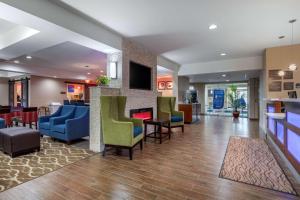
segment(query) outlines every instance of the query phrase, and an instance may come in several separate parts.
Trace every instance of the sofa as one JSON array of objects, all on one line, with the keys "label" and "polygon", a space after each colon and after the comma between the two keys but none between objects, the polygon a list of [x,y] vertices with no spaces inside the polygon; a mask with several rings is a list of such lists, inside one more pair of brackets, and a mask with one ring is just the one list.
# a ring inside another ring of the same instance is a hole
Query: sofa
[{"label": "sofa", "polygon": [[56,117],[50,120],[51,121],[50,130],[50,135],[51,137],[65,141],[69,143],[74,140],[79,139],[83,137],[89,136],[89,107],[85,106],[76,106],[74,112],[70,115],[60,117]]},{"label": "sofa", "polygon": [[62,117],[71,117],[73,114],[75,110],[75,106],[70,105],[66,105],[64,106],[60,106],[56,112],[51,115],[47,116],[43,116],[39,117],[38,124],[38,125],[41,135],[44,135],[51,136],[51,123],[53,123],[53,119],[55,118]]}]

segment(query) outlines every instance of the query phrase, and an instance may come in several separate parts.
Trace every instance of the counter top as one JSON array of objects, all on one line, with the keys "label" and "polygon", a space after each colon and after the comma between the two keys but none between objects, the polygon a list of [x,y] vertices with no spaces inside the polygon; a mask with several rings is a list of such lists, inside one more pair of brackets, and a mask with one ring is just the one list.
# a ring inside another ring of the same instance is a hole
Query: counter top
[{"label": "counter top", "polygon": [[288,98],[272,98],[270,99],[264,99],[264,101],[274,102],[275,101],[290,102],[300,103],[300,98],[294,98],[296,99]]},{"label": "counter top", "polygon": [[267,116],[271,118],[281,120],[286,118],[286,114],[284,113],[266,113]]}]

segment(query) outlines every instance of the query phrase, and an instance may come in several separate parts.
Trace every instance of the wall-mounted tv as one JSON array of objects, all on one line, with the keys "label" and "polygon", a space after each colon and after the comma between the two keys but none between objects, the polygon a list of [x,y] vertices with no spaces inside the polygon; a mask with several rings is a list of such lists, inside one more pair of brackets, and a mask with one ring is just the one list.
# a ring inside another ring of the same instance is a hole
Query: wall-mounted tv
[{"label": "wall-mounted tv", "polygon": [[151,68],[137,63],[132,61],[130,61],[130,66],[129,87],[131,89],[150,90],[152,90],[152,70]]}]

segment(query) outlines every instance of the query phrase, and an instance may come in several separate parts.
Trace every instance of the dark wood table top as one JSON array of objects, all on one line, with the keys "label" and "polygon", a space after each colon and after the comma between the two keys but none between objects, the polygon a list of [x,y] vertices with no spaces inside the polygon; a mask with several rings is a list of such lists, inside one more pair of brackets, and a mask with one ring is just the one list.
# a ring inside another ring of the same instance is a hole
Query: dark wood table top
[{"label": "dark wood table top", "polygon": [[154,119],[147,119],[149,120],[144,120],[144,124],[158,125],[167,124],[171,121],[168,120]]}]

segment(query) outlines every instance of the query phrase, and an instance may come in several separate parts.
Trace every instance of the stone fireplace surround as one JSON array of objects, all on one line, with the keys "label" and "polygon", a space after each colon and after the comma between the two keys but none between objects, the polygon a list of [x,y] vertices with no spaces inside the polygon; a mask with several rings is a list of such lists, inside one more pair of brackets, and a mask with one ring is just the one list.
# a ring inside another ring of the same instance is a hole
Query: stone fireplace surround
[{"label": "stone fireplace surround", "polygon": [[[101,152],[103,149],[101,129],[100,104],[101,106],[100,97],[102,95],[117,95],[126,96],[127,98],[125,113],[126,116],[130,117],[130,110],[134,109],[149,108],[153,108],[153,117],[155,118],[157,114],[157,99],[158,93],[156,88],[157,68],[157,56],[140,45],[133,42],[124,38],[122,46],[122,54],[120,57],[119,65],[121,64],[122,76],[117,78],[119,79],[112,82],[122,83],[118,85],[112,83],[113,87],[94,87],[90,88],[90,96],[91,94],[90,103],[90,150],[97,152]],[[129,65],[130,61],[136,62],[152,68],[152,91],[141,90],[129,89]]]}]

